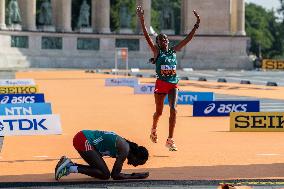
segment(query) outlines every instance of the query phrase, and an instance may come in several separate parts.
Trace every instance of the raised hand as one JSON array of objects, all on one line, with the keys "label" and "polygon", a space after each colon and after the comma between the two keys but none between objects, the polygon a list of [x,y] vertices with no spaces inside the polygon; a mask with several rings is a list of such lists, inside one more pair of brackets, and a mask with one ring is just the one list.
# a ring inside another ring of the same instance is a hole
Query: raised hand
[{"label": "raised hand", "polygon": [[136,11],[136,12],[138,16],[139,17],[143,17],[144,15],[144,11],[142,7],[143,6],[137,6]]},{"label": "raised hand", "polygon": [[193,12],[194,14],[197,19],[196,24],[199,25],[200,21],[200,17],[196,11],[194,9]]}]

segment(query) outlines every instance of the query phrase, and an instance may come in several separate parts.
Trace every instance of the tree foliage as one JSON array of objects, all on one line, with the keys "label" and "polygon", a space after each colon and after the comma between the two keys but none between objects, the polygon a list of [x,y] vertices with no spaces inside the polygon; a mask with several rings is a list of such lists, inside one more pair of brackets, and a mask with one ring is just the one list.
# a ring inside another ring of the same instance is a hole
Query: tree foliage
[{"label": "tree foliage", "polygon": [[[119,28],[119,7],[120,9],[122,3],[126,3],[130,12],[132,18],[131,21],[131,28],[135,31],[137,19],[136,12],[136,1],[132,0],[111,0],[111,16],[110,23],[112,32],[113,31],[117,31]],[[151,6],[152,7],[151,12],[151,25],[155,30],[159,32],[161,30],[160,25],[161,10],[163,9],[164,4],[164,0],[153,0]],[[180,31],[180,10],[181,0],[171,0],[169,6],[173,8],[174,12],[175,26],[175,32],[177,35]]]},{"label": "tree foliage", "polygon": [[258,56],[260,54],[259,51],[261,49],[262,56],[265,58],[271,58],[283,55],[283,41],[280,40],[282,36],[281,27],[282,29],[281,23],[277,22],[277,18],[274,11],[267,11],[262,7],[252,3],[246,5],[246,30],[247,34],[251,39],[251,46],[250,51]]}]

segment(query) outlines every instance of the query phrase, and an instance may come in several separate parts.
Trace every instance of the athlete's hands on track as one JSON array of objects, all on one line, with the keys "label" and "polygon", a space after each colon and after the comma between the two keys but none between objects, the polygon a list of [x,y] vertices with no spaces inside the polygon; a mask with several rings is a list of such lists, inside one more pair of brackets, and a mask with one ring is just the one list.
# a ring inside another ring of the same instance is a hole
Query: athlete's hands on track
[{"label": "athlete's hands on track", "polygon": [[144,179],[148,177],[149,177],[149,172],[143,172],[139,173],[132,173],[131,176],[132,179]]}]

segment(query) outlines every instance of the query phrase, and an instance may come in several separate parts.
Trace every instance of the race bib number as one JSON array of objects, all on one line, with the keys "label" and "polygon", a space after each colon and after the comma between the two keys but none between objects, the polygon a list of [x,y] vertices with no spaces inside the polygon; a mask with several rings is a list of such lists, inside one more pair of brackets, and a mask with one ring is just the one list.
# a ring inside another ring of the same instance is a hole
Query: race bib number
[{"label": "race bib number", "polygon": [[176,65],[161,65],[161,75],[166,76],[171,76],[176,75]]}]

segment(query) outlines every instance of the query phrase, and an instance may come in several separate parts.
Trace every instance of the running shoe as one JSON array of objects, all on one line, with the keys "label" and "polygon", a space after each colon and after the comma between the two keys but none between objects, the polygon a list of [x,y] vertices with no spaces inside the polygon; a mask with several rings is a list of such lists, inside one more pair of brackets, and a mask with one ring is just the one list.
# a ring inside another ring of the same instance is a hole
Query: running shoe
[{"label": "running shoe", "polygon": [[66,176],[70,174],[69,167],[70,169],[70,166],[74,165],[72,161],[68,158],[66,156],[62,156],[57,165],[56,164],[55,173],[55,179],[58,180],[64,176]]},{"label": "running shoe", "polygon": [[178,150],[175,144],[173,139],[167,139],[165,147],[166,146],[169,150],[170,151],[178,151]]}]

